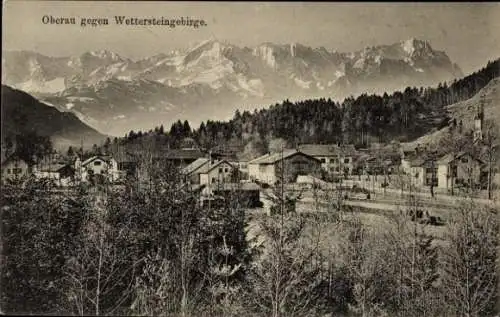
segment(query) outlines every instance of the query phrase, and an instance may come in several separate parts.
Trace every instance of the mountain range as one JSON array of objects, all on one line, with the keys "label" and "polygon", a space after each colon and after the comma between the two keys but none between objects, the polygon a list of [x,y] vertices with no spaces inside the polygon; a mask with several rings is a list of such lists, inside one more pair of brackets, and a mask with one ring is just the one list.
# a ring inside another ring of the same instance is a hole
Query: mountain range
[{"label": "mountain range", "polygon": [[299,44],[283,44],[264,43],[255,47],[239,47],[223,41],[209,40],[185,50],[175,50],[135,61],[106,50],[86,52],[78,56],[62,57],[51,57],[28,51],[3,51],[2,64],[2,83],[30,93],[61,111],[72,112],[85,123],[107,134],[122,135],[132,129],[149,129],[153,126],[168,125],[179,119],[188,119],[193,125],[208,119],[227,119],[237,110],[252,110],[257,106],[274,103],[281,100],[326,97],[339,100],[349,95],[390,92],[409,86],[427,86],[454,79],[463,75],[460,69],[444,52],[434,50],[428,42],[412,38],[398,43],[368,47],[358,51],[342,53],[321,48],[313,48]]}]

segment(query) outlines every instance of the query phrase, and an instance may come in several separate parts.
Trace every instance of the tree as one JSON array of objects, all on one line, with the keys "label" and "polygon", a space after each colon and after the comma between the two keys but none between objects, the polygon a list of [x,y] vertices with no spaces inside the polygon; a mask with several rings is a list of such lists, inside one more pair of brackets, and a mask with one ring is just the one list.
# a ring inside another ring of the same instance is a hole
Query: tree
[{"label": "tree", "polygon": [[313,310],[315,301],[318,295],[315,290],[320,284],[319,276],[320,266],[312,265],[312,260],[317,251],[319,240],[315,239],[304,244],[306,223],[305,218],[295,212],[295,204],[301,194],[293,194],[285,191],[286,168],[282,159],[282,164],[277,173],[279,179],[267,195],[271,202],[271,215],[262,219],[258,222],[259,234],[264,240],[265,247],[256,251],[257,263],[249,273],[250,279],[253,287],[249,292],[249,296],[258,312],[269,313],[272,317],[285,316],[302,316],[306,312]]},{"label": "tree", "polygon": [[448,170],[449,169],[447,177],[449,178],[451,186],[451,195],[455,195],[455,172],[457,168],[455,161],[460,154],[464,153],[473,154],[477,152],[474,149],[474,145],[471,138],[466,135],[462,135],[452,131],[449,131],[447,137],[442,140],[438,147],[443,151],[451,156]]},{"label": "tree", "polygon": [[443,284],[443,290],[446,295],[446,300],[450,305],[451,313],[458,316],[474,317],[481,316],[493,316],[497,295],[497,274],[495,265],[497,246],[498,223],[496,213],[486,207],[479,206],[470,200],[464,200],[460,204],[449,224],[449,232],[446,237],[449,242],[448,246],[443,249],[443,259],[442,264],[443,276],[441,280]]},{"label": "tree", "polygon": [[14,149],[14,145],[11,137],[9,136],[7,136],[4,141],[5,141],[2,145],[5,150],[5,156],[7,157],[11,155],[13,153]]},{"label": "tree", "polygon": [[73,157],[75,154],[72,146],[69,146],[67,152],[67,156],[69,157]]},{"label": "tree", "polygon": [[[102,192],[94,197],[90,197],[89,205],[79,235],[79,242],[76,247],[76,254],[67,261],[65,268],[67,294],[76,312],[80,315],[100,315],[123,314],[123,304],[130,302],[137,269],[143,258],[135,259],[128,240],[130,232],[129,221],[125,220],[118,223],[113,223],[110,217],[113,217],[117,206],[111,206],[115,201],[112,197],[108,197],[106,192]],[[125,203],[121,201],[121,206]]]},{"label": "tree", "polygon": [[[401,210],[400,214],[390,217],[390,229],[383,233],[386,248],[389,250],[385,258],[388,270],[394,284],[388,301],[392,304],[396,311],[400,312],[401,316],[417,316],[434,315],[439,307],[428,306],[437,291],[434,286],[434,282],[438,279],[438,256],[437,249],[433,244],[434,238],[426,232],[425,224],[418,224],[419,220],[426,220],[425,210],[413,196],[408,198],[405,210]],[[421,212],[423,217],[418,217]]]},{"label": "tree", "polygon": [[82,203],[82,197],[78,194],[67,196],[61,193],[54,193],[50,183],[43,183],[30,180],[23,186],[5,184],[2,188],[1,202],[2,208],[2,240],[0,274],[1,278],[0,299],[3,312],[9,314],[58,314],[67,315],[69,311],[65,294],[64,271],[65,260],[76,254],[76,234],[80,229],[83,216],[86,212]]},{"label": "tree", "polygon": [[109,153],[110,155],[111,147],[111,140],[108,136],[105,141],[103,146],[104,154],[108,155]]},{"label": "tree", "polygon": [[484,136],[482,141],[484,146],[484,156],[486,160],[487,168],[487,181],[488,199],[492,200],[492,180],[495,173],[496,168],[496,162],[499,138],[498,135],[498,128],[494,122],[488,119],[485,123],[484,132],[485,130]]},{"label": "tree", "polygon": [[351,311],[363,317],[383,315],[386,311],[382,299],[384,295],[382,288],[384,281],[382,277],[384,270],[381,268],[384,266],[383,255],[379,253],[380,249],[376,247],[378,242],[367,229],[363,227],[362,223],[359,220],[351,224],[347,240],[343,248],[346,255],[346,261],[347,269],[353,290],[354,303],[349,305]]},{"label": "tree", "polygon": [[35,132],[30,132],[25,134],[16,136],[15,144],[16,144],[15,154],[27,162],[31,162],[40,160],[45,156],[53,152],[53,146],[51,141],[49,137],[39,135]]},{"label": "tree", "polygon": [[224,205],[219,207],[214,206],[202,207],[199,203],[199,193],[192,191],[182,181],[182,175],[172,166],[152,164],[148,173],[150,186],[145,186],[138,196],[124,199],[129,202],[137,202],[132,205],[143,207],[122,210],[120,218],[117,214],[116,219],[130,218],[132,223],[136,223],[132,239],[141,246],[139,254],[146,259],[135,283],[135,294],[132,306],[133,314],[146,315],[157,315],[178,314],[184,316],[201,314],[205,309],[216,309],[224,300],[228,300],[233,296],[226,291],[237,286],[238,282],[244,275],[243,263],[247,262],[244,228],[245,220],[242,207],[237,205],[240,200],[236,197],[229,197]]},{"label": "tree", "polygon": [[268,148],[271,153],[278,153],[283,148],[287,146],[287,141],[282,138],[274,138],[269,141],[269,143]]}]

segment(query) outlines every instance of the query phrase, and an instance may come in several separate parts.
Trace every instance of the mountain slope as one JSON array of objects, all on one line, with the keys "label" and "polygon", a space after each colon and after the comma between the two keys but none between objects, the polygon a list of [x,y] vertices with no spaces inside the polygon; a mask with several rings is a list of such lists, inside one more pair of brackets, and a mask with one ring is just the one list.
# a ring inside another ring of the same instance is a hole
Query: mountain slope
[{"label": "mountain slope", "polygon": [[458,122],[462,121],[464,128],[472,130],[473,126],[474,117],[477,113],[477,111],[481,105],[484,110],[484,115],[485,119],[494,121],[495,122],[500,122],[500,77],[496,77],[489,82],[486,86],[470,99],[456,103],[447,107],[451,117],[455,119]]},{"label": "mountain slope", "polygon": [[1,109],[2,119],[2,139],[9,137],[13,138],[17,135],[21,135],[31,132],[35,132],[39,135],[44,136],[49,136],[56,147],[65,147],[69,145],[75,145],[79,146],[83,140],[84,146],[90,146],[105,139],[105,136],[81,122],[73,113],[67,112],[61,112],[54,108],[39,101],[27,93],[2,85],[1,97],[2,97]]},{"label": "mountain slope", "polygon": [[[448,114],[451,120],[455,119],[457,123],[462,122],[464,132],[474,129],[474,118],[478,112],[479,107],[482,105],[484,110],[484,119],[494,121],[497,125],[500,121],[500,76],[493,79],[483,88],[479,92],[469,99],[455,103],[447,107]],[[449,136],[449,126],[442,129],[425,135],[411,142],[407,143],[407,146],[411,148],[418,145],[422,146],[429,145],[437,145],[446,140]],[[500,134],[500,131],[496,131]]]},{"label": "mountain slope", "polygon": [[206,41],[184,51],[174,51],[134,61],[109,51],[94,51],[71,57],[49,57],[31,52],[5,52],[2,58],[3,69],[2,82],[31,93],[65,111],[70,110],[91,126],[107,133],[122,135],[130,130],[130,126],[141,129],[162,123],[169,124],[179,118],[186,119],[197,125],[203,119],[228,119],[236,109],[246,110],[263,103],[272,103],[288,98],[292,100],[322,97],[329,97],[339,100],[351,94],[391,92],[409,86],[429,86],[461,76],[461,71],[444,52],[434,50],[429,43],[414,38],[392,44],[370,47],[354,52],[341,53],[320,48],[312,48],[296,43],[284,44],[264,43],[252,48],[236,46],[226,42],[212,40]]}]

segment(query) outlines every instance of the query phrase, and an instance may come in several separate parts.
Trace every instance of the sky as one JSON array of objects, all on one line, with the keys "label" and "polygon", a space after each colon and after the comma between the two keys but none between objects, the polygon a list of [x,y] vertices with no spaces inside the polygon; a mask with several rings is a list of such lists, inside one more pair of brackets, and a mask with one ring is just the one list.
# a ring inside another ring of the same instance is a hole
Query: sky
[{"label": "sky", "polygon": [[[500,57],[500,3],[359,3],[319,2],[313,3],[291,2],[173,2],[147,1],[133,2],[83,1],[73,2],[5,0],[3,10],[2,44],[4,50],[29,50],[52,56],[78,55],[86,51],[106,49],[132,59],[136,59],[174,50],[186,48],[206,39],[222,40],[240,46],[253,46],[266,42],[286,44],[295,43],[345,52],[362,49],[367,46],[390,44],[410,38],[416,38],[429,41],[434,49],[443,50],[466,74],[484,66],[486,62]],[[180,16],[206,20],[207,26],[198,28],[171,28],[164,26],[119,26],[114,23],[114,15],[149,18],[154,17],[176,18]],[[75,17],[77,25],[54,25],[41,23],[44,15],[56,17]],[[106,26],[96,27],[80,27],[80,18],[108,17],[110,24]]]}]

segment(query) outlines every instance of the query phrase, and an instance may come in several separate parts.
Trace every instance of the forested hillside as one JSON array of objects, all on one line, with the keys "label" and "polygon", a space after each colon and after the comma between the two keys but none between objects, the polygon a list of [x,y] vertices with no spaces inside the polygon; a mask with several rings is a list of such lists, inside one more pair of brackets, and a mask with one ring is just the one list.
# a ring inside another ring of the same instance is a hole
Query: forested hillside
[{"label": "forested hillside", "polygon": [[[305,142],[324,143],[339,142],[352,143],[358,145],[367,145],[372,142],[383,142],[393,140],[410,141],[447,125],[449,118],[445,106],[470,98],[500,74],[500,60],[497,59],[478,71],[450,84],[444,83],[435,87],[421,88],[410,87],[389,95],[363,95],[347,98],[341,103],[323,98],[296,102],[284,101],[261,110],[237,112],[230,121],[211,121],[203,122],[198,129],[191,129],[187,121],[174,123],[166,136],[160,138],[172,147],[181,146],[180,140],[188,137],[193,139],[202,146],[209,147],[224,145],[235,145],[242,146],[252,143],[259,153],[266,150],[270,140],[281,137],[291,145]],[[147,133],[130,132],[127,137],[129,141],[143,135],[164,135],[163,128],[157,128]]]}]

